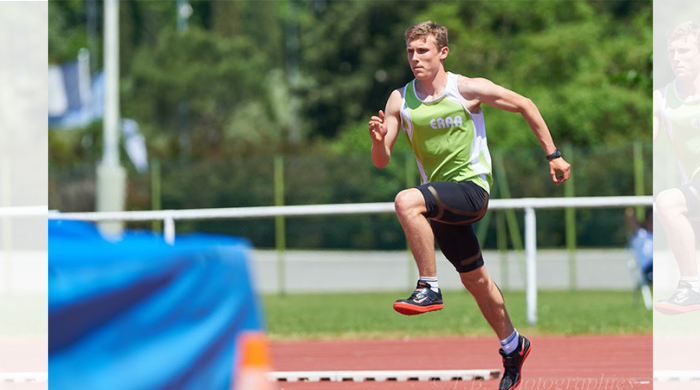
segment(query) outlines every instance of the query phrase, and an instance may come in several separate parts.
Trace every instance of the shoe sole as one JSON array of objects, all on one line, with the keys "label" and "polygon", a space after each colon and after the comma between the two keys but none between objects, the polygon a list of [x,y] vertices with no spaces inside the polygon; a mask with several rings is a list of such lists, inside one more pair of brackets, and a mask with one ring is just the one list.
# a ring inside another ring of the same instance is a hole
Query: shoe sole
[{"label": "shoe sole", "polygon": [[427,306],[418,306],[404,303],[400,302],[395,302],[393,305],[394,310],[401,314],[408,315],[416,315],[425,313],[433,311],[437,311],[442,309],[444,305],[442,304],[438,304]]},{"label": "shoe sole", "polygon": [[522,378],[522,367],[529,354],[532,349],[532,344],[530,341],[530,345],[524,355],[519,368],[520,373],[518,381],[511,387],[506,390],[514,390],[520,385]]},{"label": "shoe sole", "polygon": [[681,306],[665,303],[658,302],[654,304],[654,309],[658,311],[659,313],[667,315],[676,315],[683,314],[688,312],[700,310],[700,305]]}]

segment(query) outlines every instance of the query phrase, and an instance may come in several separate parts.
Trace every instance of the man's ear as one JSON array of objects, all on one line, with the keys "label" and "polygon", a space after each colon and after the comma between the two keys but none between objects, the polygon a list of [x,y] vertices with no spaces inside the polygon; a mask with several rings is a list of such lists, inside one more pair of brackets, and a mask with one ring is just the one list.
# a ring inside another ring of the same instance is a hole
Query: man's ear
[{"label": "man's ear", "polygon": [[440,48],[439,55],[441,60],[445,60],[448,55],[449,51],[449,47],[446,46],[441,49]]}]

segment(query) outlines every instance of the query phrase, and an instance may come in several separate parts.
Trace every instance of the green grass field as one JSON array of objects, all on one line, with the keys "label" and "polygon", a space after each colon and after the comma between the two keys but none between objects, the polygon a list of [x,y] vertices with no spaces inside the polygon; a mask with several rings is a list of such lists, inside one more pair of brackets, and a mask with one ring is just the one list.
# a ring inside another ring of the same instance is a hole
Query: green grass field
[{"label": "green grass field", "polygon": [[[397,313],[391,308],[394,300],[407,296],[407,292],[319,294],[264,295],[263,300],[269,332],[272,340],[317,339],[350,339],[493,335],[492,331],[482,316],[473,298],[465,291],[443,291],[445,308],[441,311],[415,316],[405,316]],[[521,333],[531,335],[629,334],[652,334],[652,312],[645,309],[641,303],[633,304],[633,295],[631,291],[581,291],[577,292],[561,291],[539,291],[538,296],[538,324],[533,327],[527,325],[525,292],[504,293],[507,308],[515,326]]]}]

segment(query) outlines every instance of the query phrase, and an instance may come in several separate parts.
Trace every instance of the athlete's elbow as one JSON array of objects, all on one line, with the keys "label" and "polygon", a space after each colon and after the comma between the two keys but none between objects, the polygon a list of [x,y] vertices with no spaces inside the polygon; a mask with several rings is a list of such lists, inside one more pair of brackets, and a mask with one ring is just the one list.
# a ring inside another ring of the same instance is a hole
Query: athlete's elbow
[{"label": "athlete's elbow", "polygon": [[387,158],[386,161],[382,160],[378,161],[379,160],[373,160],[374,166],[380,169],[382,169],[388,165],[389,160]]},{"label": "athlete's elbow", "polygon": [[532,113],[538,111],[537,107],[531,99],[527,98],[523,98],[519,106],[520,110],[519,111],[524,115],[528,113]]},{"label": "athlete's elbow", "polygon": [[390,160],[390,156],[379,156],[373,155],[372,158],[374,164],[377,168],[381,169],[388,165],[388,164]]}]

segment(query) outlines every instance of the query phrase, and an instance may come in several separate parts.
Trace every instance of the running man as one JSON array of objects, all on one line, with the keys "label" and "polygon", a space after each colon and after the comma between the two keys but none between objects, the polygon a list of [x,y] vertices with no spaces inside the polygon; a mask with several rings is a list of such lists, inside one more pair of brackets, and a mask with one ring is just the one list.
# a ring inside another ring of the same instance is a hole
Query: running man
[{"label": "running man", "polygon": [[689,220],[700,219],[700,25],[693,22],[684,22],[670,29],[667,33],[668,54],[670,63],[676,78],[662,89],[653,92],[653,135],[655,143],[659,133],[659,128],[663,128],[668,135],[683,178],[683,184],[679,187],[665,190],[659,193],[656,199],[657,212],[680,272],[680,279],[676,290],[669,298],[655,302],[654,308],[661,313],[671,315],[680,314],[700,309],[700,290],[695,253],[696,247],[695,232]]},{"label": "running man", "polygon": [[457,271],[464,286],[474,297],[483,315],[501,341],[500,353],[503,358],[505,371],[499,390],[514,389],[521,381],[521,366],[531,350],[530,340],[518,334],[507,313],[501,292],[486,271],[480,248],[472,224],[480,220],[486,212],[492,180],[490,155],[487,146],[481,103],[523,115],[544,149],[552,179],[557,185],[568,180],[570,167],[555,146],[544,120],[531,100],[482,78],[470,78],[447,72],[443,64],[449,52],[446,28],[430,21],[410,26],[405,33],[407,55],[415,80],[392,92],[384,109],[370,119],[369,131],[373,144],[371,152],[374,165],[381,169],[388,164],[400,129],[404,131],[413,150],[422,178],[421,186],[401,191],[395,198],[395,208],[420,273],[416,289],[409,298],[394,302],[394,310],[406,315],[414,315],[442,309],[443,303],[436,274],[434,239]]}]

